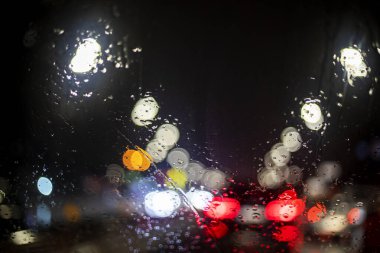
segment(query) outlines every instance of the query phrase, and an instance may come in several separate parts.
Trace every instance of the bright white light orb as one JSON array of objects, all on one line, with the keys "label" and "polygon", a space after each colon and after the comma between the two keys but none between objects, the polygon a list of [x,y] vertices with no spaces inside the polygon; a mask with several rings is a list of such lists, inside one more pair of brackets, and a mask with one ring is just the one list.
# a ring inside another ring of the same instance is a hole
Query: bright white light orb
[{"label": "bright white light orb", "polygon": [[169,153],[167,157],[167,161],[173,168],[177,168],[180,169],[185,168],[188,166],[190,157],[189,153],[184,149],[182,148],[173,148]]},{"label": "bright white light orb", "polygon": [[76,73],[86,73],[96,68],[97,65],[99,61],[99,58],[101,54],[101,47],[94,38],[87,38],[79,45],[75,54],[71,61],[70,66],[71,70]]},{"label": "bright white light orb", "polygon": [[227,175],[223,172],[217,169],[209,169],[211,170],[207,170],[206,173],[204,173],[201,180],[203,185],[207,188],[211,190],[219,190],[224,187],[226,187],[228,182],[226,181]]},{"label": "bright white light orb", "polygon": [[305,122],[306,127],[310,129],[310,130],[317,131],[321,129],[324,125],[324,119],[323,114],[319,121],[315,123],[311,123],[306,121]]},{"label": "bright white light orb", "polygon": [[340,60],[343,65],[347,65],[352,66],[350,65],[356,66],[360,65],[363,61],[364,60],[362,55],[359,50],[358,50],[354,48],[345,48],[341,50],[341,55]]},{"label": "bright white light orb", "polygon": [[171,216],[178,207],[180,206],[181,202],[180,196],[176,192],[172,190],[168,190],[164,191],[156,191],[148,193],[145,197],[144,202],[144,206],[146,214],[153,218],[163,218]]},{"label": "bright white light orb", "polygon": [[265,168],[260,171],[257,177],[258,178],[258,182],[261,186],[266,188],[275,189],[279,187],[284,181],[284,176],[282,170],[278,168],[276,169],[269,169]]},{"label": "bright white light orb", "polygon": [[363,56],[359,50],[354,48],[345,48],[341,50],[341,54],[340,61],[342,65],[345,69],[347,73],[347,78],[350,85],[353,86],[353,80],[357,77],[366,77],[368,73],[368,69],[364,61],[364,57]]},{"label": "bright white light orb", "polygon": [[146,126],[152,124],[152,122],[156,116],[159,110],[159,106],[156,100],[152,97],[147,97],[139,100],[138,100],[133,109],[131,114],[131,118],[134,124],[138,126]]},{"label": "bright white light orb", "polygon": [[162,143],[170,149],[176,144],[179,139],[180,135],[180,133],[177,127],[171,124],[162,124],[157,130],[155,134],[155,138],[157,139]]},{"label": "bright white light orb", "polygon": [[271,153],[270,151],[268,152],[264,155],[264,163],[265,167],[269,169],[273,169],[277,168],[277,167],[273,161],[271,157]]},{"label": "bright white light orb", "polygon": [[285,166],[290,161],[291,157],[291,155],[287,148],[281,143],[276,143],[271,149],[270,153],[270,157],[275,165],[279,167]]},{"label": "bright white light orb", "polygon": [[37,187],[40,193],[47,196],[51,194],[53,187],[52,183],[48,178],[44,177],[40,177],[38,180],[37,185]]},{"label": "bright white light orb", "polygon": [[313,124],[319,122],[322,116],[322,113],[320,107],[317,103],[309,102],[303,105],[301,109],[301,117],[305,122]]},{"label": "bright white light orb", "polygon": [[199,210],[204,210],[208,207],[214,196],[213,195],[213,194],[207,191],[201,190],[193,189],[186,193],[186,196],[190,202],[194,207],[195,208]]},{"label": "bright white light orb", "polygon": [[202,163],[197,161],[191,161],[185,169],[187,173],[188,177],[188,181],[199,182],[207,171]]},{"label": "bright white light orb", "polygon": [[292,127],[288,127],[283,130],[281,134],[281,140],[286,149],[290,152],[295,152],[299,150],[301,148],[302,144],[302,140],[301,136],[298,131],[294,128]]},{"label": "bright white light orb", "polygon": [[320,222],[314,223],[315,228],[317,233],[327,235],[336,234],[341,232],[348,226],[348,222],[346,216],[343,214],[337,214],[333,215],[329,215],[323,218]]},{"label": "bright white light orb", "polygon": [[168,149],[159,141],[160,140],[154,139],[148,143],[145,150],[153,159],[153,161],[157,163],[162,161],[166,158],[168,151]]}]

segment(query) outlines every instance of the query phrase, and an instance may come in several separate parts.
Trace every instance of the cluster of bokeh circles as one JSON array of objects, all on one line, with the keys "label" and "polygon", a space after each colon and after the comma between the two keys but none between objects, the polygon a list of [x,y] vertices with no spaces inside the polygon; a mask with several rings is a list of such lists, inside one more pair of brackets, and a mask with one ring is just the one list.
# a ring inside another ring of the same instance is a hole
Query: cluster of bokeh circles
[{"label": "cluster of bokeh circles", "polygon": [[[343,231],[350,225],[361,225],[365,217],[365,209],[350,202],[351,208],[341,213],[330,210],[322,203],[328,198],[331,187],[338,179],[342,172],[341,164],[335,161],[323,161],[318,164],[315,175],[304,175],[304,170],[291,162],[292,156],[303,147],[303,142],[300,129],[290,126],[283,129],[279,137],[279,142],[274,144],[269,151],[264,154],[263,167],[258,170],[257,181],[260,187],[265,190],[285,189],[273,200],[265,204],[248,204],[240,205],[239,200],[221,192],[229,187],[229,175],[217,168],[207,168],[202,162],[193,160],[189,152],[177,144],[180,138],[180,131],[175,124],[166,123],[156,128],[153,138],[149,141],[144,150],[139,148],[133,152],[138,153],[138,158],[123,156],[123,163],[128,170],[146,170],[153,167],[159,170],[155,165],[164,162],[168,167],[164,172],[160,171],[164,176],[163,188],[150,191],[145,194],[143,204],[147,215],[153,218],[162,218],[173,217],[181,205],[196,210],[199,217],[209,218],[208,223],[203,223],[210,236],[217,239],[225,236],[228,232],[228,227],[224,221],[232,220],[240,224],[249,225],[263,224],[269,221],[284,223],[273,234],[273,238],[280,242],[287,242],[293,247],[302,241],[302,233],[298,225],[304,216],[318,234],[325,235],[338,234]],[[364,58],[358,49],[352,47],[341,50],[341,56],[337,58],[341,63],[347,76],[347,82],[352,86],[355,79],[366,77],[370,70],[364,62]],[[321,108],[321,100],[306,98],[301,106],[299,115],[309,131],[319,131],[328,127],[325,121],[326,113]],[[135,125],[141,127],[149,127],[155,119],[160,108],[156,100],[152,97],[144,97],[137,102],[131,113],[132,120]],[[136,169],[130,163],[133,159],[140,169]],[[297,195],[295,188],[304,190]],[[125,152],[131,154],[131,149]],[[131,160],[126,162],[126,157]],[[303,197],[297,197],[303,193]]]},{"label": "cluster of bokeh circles", "polygon": [[[188,210],[194,214],[197,223],[211,239],[220,239],[231,233],[235,245],[248,248],[257,246],[262,237],[254,228],[261,227],[266,223],[275,226],[270,236],[277,241],[288,243],[289,247],[294,248],[303,243],[302,224],[306,223],[310,225],[315,233],[322,236],[341,235],[350,227],[359,227],[364,223],[366,216],[366,207],[360,202],[348,201],[340,204],[338,209],[334,207],[334,203],[330,201],[330,206],[323,202],[334,194],[330,190],[344,171],[338,161],[321,161],[316,165],[315,176],[293,163],[292,158],[303,147],[304,143],[300,128],[296,126],[288,126],[283,129],[279,137],[279,141],[263,154],[263,165],[259,168],[257,176],[258,188],[263,191],[278,191],[267,200],[241,204],[239,198],[225,193],[231,185],[231,175],[217,167],[207,166],[201,161],[194,159],[189,151],[179,146],[181,132],[177,124],[167,122],[157,127],[153,126],[161,107],[154,97],[146,95],[136,102],[130,114],[131,121],[136,127],[155,132],[153,137],[145,143],[133,143],[128,140],[127,147],[121,158],[121,164],[111,164],[107,166],[106,177],[110,184],[116,187],[104,192],[102,196],[106,201],[107,207],[114,208],[115,206],[123,212],[143,211],[145,215],[152,219],[175,218],[181,210]],[[80,43],[69,65],[71,70],[78,74],[98,71],[97,66],[103,63],[101,46],[92,38],[87,38]],[[354,86],[355,79],[368,77],[370,70],[361,51],[355,47],[349,47],[341,50],[339,57],[333,56],[342,65],[348,84]],[[327,115],[320,100],[305,98],[299,111],[299,116],[308,130],[316,132],[326,128]],[[9,182],[0,177],[0,218],[5,219],[20,219],[19,206],[2,203],[9,192]],[[66,201],[61,211],[63,220],[76,223],[81,217],[83,211],[75,202]],[[52,212],[47,204],[41,203],[36,206],[33,222],[44,225],[50,225],[52,217]],[[30,229],[16,231],[11,234],[11,241],[17,245],[31,243],[37,241],[37,235]],[[54,192],[53,179],[41,174],[34,182],[42,197],[47,197]],[[102,191],[101,181],[93,177],[85,177],[84,187],[88,194],[98,194]],[[133,194],[133,198],[126,199],[116,188],[125,182],[127,172],[134,172],[137,176],[129,181],[127,187]],[[230,224],[235,222],[245,228],[240,230]],[[163,180],[159,181],[152,174],[160,176]],[[72,91],[71,95],[76,96],[76,91]]]}]

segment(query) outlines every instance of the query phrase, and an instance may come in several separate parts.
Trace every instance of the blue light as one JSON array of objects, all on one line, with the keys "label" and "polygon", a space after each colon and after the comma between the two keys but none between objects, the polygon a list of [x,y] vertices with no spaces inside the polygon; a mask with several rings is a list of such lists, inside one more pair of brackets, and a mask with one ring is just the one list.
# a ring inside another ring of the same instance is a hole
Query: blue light
[{"label": "blue light", "polygon": [[51,181],[47,178],[45,177],[41,177],[38,179],[37,186],[40,193],[47,196],[51,194],[53,186]]},{"label": "blue light", "polygon": [[45,225],[50,225],[51,221],[51,213],[50,209],[47,205],[43,204],[39,204],[37,207],[37,220],[38,224]]}]

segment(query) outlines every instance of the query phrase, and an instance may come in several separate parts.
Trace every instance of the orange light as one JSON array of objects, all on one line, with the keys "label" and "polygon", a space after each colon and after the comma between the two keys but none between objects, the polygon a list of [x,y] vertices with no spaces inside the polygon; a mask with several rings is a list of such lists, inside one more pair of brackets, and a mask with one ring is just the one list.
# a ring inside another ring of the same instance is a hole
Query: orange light
[{"label": "orange light", "polygon": [[320,221],[326,214],[326,209],[325,205],[321,203],[317,203],[317,204],[309,209],[307,214],[307,218],[310,223],[314,223]]},{"label": "orange light", "polygon": [[150,166],[152,159],[152,158],[147,152],[142,149],[138,147],[138,150],[128,149],[126,151],[123,155],[122,159],[124,166],[131,170],[143,171],[147,170]]},{"label": "orange light", "polygon": [[80,216],[80,210],[78,206],[72,203],[67,203],[69,204],[65,204],[63,208],[63,214],[66,220],[70,222],[76,222],[79,220]]}]

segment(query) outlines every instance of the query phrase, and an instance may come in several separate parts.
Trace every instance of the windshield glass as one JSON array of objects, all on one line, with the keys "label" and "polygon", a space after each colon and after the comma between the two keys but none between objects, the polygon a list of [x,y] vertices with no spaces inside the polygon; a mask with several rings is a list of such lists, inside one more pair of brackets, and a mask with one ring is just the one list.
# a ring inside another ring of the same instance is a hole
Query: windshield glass
[{"label": "windshield glass", "polygon": [[379,189],[380,149],[380,108],[379,77],[380,56],[379,3],[375,1],[339,1],[335,3],[255,1],[204,1],[200,2],[166,1],[101,1],[41,0],[23,3],[15,2],[6,11],[22,9],[16,16],[3,16],[3,38],[7,81],[3,81],[2,106],[3,124],[0,167],[0,252],[67,252],[72,253],[155,252],[302,252],[308,253],[375,252],[379,247],[380,193]]}]

